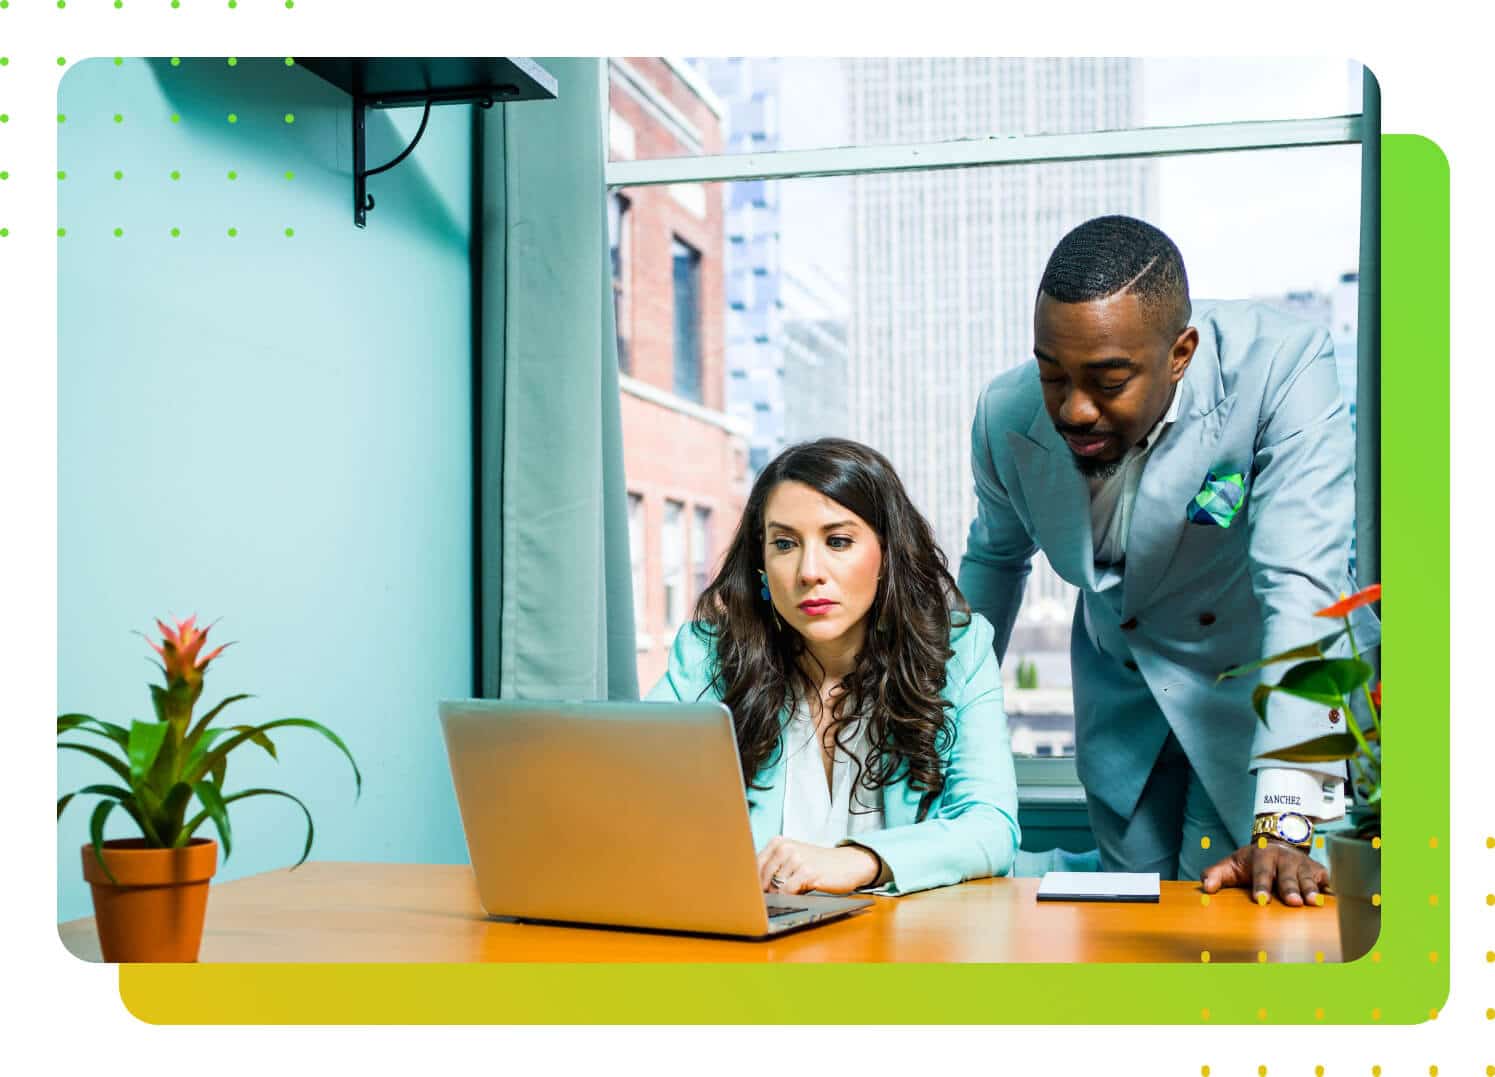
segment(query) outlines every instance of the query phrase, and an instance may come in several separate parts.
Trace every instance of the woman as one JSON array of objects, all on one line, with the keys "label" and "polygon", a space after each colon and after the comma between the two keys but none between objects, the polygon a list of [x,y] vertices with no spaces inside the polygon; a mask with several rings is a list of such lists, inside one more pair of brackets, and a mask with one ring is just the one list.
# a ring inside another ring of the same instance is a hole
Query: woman
[{"label": "woman", "polygon": [[990,623],[968,609],[925,522],[885,457],[853,441],[824,439],[787,448],[757,478],[719,573],[696,602],[695,621],[679,630],[664,677],[649,696],[657,700],[718,699],[731,709],[748,795],[761,884],[767,893],[844,892],[875,886],[902,893],[1010,871],[1019,841],[1015,781]]}]

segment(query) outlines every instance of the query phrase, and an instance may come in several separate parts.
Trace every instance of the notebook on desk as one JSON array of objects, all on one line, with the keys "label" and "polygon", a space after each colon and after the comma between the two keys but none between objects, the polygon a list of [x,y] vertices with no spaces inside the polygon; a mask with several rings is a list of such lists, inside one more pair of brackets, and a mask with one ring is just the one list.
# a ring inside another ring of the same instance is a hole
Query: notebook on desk
[{"label": "notebook on desk", "polygon": [[1044,873],[1037,892],[1037,900],[1044,901],[1147,902],[1157,903],[1160,899],[1160,873],[1146,873],[1098,872],[1051,872]]},{"label": "notebook on desk", "polygon": [[757,861],[730,712],[719,703],[562,703],[469,700],[441,702],[439,709],[456,795],[481,902],[488,914],[534,921],[611,926],[761,938],[816,924],[871,905],[870,899],[817,895],[765,895],[759,886]]}]

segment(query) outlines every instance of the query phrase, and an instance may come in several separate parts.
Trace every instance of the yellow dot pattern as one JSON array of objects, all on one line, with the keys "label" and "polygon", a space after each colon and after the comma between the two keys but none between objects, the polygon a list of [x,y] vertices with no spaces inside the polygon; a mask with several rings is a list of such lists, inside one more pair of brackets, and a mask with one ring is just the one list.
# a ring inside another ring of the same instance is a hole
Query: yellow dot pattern
[{"label": "yellow dot pattern", "polygon": [[1267,1011],[1264,1007],[1257,1010],[1257,1016],[1258,1020],[1265,1020],[1267,1016]]},{"label": "yellow dot pattern", "polygon": [[1381,1010],[1378,1008],[1374,1008],[1371,1012],[1371,1017],[1373,1021],[1379,1021],[1381,1018]]},{"label": "yellow dot pattern", "polygon": [[1379,850],[1382,846],[1382,839],[1378,836],[1374,836],[1371,841],[1372,847]]},{"label": "yellow dot pattern", "polygon": [[1200,847],[1205,850],[1209,849],[1211,845],[1211,839],[1207,836],[1202,836],[1200,840]]},{"label": "yellow dot pattern", "polygon": [[1268,959],[1267,951],[1258,951],[1257,956],[1258,963],[1266,963]]},{"label": "yellow dot pattern", "polygon": [[1371,895],[1371,904],[1374,906],[1379,907],[1382,901],[1380,893],[1375,893]]},{"label": "yellow dot pattern", "polygon": [[1316,1077],[1324,1077],[1325,1069],[1322,1065],[1316,1065],[1314,1072]]},{"label": "yellow dot pattern", "polygon": [[1201,951],[1200,958],[1201,963],[1205,963],[1206,964],[1210,962],[1211,958],[1209,950]]},{"label": "yellow dot pattern", "polygon": [[1201,894],[1201,905],[1205,907],[1209,906],[1211,899],[1209,894]]},{"label": "yellow dot pattern", "polygon": [[1325,1012],[1321,1007],[1315,1009],[1314,1016],[1316,1020],[1323,1020]]}]

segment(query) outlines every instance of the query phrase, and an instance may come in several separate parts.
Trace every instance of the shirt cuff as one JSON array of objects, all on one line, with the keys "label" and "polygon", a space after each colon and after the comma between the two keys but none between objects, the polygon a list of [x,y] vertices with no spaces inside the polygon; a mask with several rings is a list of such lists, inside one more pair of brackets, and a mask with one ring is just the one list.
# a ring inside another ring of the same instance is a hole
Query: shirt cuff
[{"label": "shirt cuff", "polygon": [[1296,812],[1320,822],[1341,818],[1345,813],[1343,777],[1313,770],[1269,767],[1257,771],[1255,815]]}]

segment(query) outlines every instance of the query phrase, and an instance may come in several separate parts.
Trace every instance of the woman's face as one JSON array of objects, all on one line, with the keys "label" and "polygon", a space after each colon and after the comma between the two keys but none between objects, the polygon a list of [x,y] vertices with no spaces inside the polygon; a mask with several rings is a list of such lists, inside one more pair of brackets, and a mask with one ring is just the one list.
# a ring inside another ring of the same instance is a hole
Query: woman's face
[{"label": "woman's face", "polygon": [[803,483],[785,480],[774,487],[765,501],[763,558],[771,599],[781,619],[813,645],[842,644],[858,652],[865,635],[867,616],[875,598],[882,565],[881,543],[871,526],[855,513]]}]

